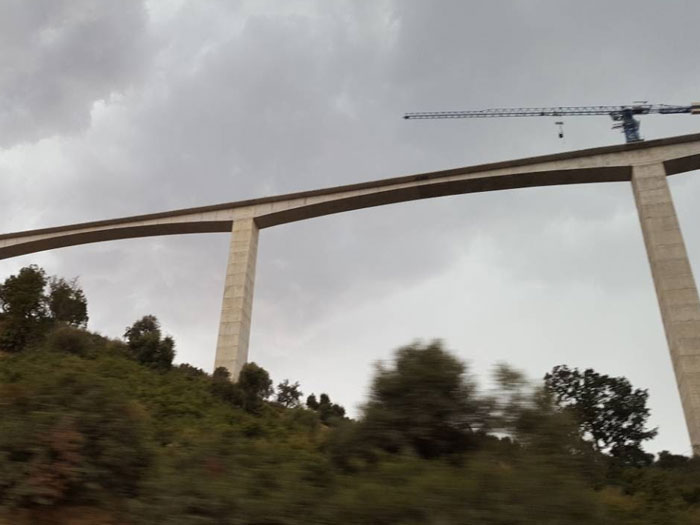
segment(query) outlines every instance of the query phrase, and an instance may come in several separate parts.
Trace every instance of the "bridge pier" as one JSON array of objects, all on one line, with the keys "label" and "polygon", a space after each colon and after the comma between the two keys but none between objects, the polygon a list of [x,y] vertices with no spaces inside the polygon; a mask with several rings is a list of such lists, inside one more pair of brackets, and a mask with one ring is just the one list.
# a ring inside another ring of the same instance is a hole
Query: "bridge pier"
[{"label": "bridge pier", "polygon": [[215,368],[224,367],[229,371],[233,381],[237,380],[241,369],[247,360],[252,311],[254,284],[259,230],[253,218],[234,220],[232,231],[226,274],[215,361]]},{"label": "bridge pier", "polygon": [[700,301],[667,181],[665,166],[661,163],[632,166],[632,185],[635,198],[669,349],[694,454],[700,456]]}]

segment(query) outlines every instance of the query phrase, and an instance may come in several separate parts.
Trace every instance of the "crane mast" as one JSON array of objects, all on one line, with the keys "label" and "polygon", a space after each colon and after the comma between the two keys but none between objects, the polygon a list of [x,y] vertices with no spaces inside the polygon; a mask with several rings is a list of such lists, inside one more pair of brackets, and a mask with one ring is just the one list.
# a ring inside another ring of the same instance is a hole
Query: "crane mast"
[{"label": "crane mast", "polygon": [[700,114],[700,103],[694,103],[690,105],[676,105],[636,103],[630,105],[542,107],[508,108],[494,108],[481,110],[459,111],[421,112],[406,113],[403,119],[446,119],[469,118],[516,117],[525,117],[548,116],[556,117],[567,116],[585,116],[608,115],[615,123],[614,128],[621,128],[628,143],[641,141],[639,130],[640,125],[639,120],[635,118],[636,115],[657,114],[679,114],[683,113]]}]

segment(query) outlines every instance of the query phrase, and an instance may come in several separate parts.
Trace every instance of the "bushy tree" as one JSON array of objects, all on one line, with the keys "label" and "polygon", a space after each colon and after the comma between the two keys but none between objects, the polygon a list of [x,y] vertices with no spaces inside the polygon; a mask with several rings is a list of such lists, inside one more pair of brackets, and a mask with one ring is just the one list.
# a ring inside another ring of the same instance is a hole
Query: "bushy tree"
[{"label": "bushy tree", "polygon": [[318,410],[319,407],[319,403],[315,395],[316,394],[311,394],[307,397],[306,402],[306,407],[312,410]]},{"label": "bushy tree", "polygon": [[56,277],[48,278],[44,270],[34,265],[22,268],[16,275],[9,276],[0,286],[0,349],[8,351],[20,351],[30,342],[40,340],[50,327],[58,323],[84,328],[88,322],[87,303],[83,292],[79,287],[76,279],[69,281]]},{"label": "bushy tree", "polygon": [[338,404],[332,402],[327,393],[321,393],[318,400],[317,399],[314,393],[307,398],[306,407],[317,412],[321,422],[327,425],[335,425],[344,419],[345,415],[345,408]]},{"label": "bushy tree", "polygon": [[378,365],[371,387],[370,400],[364,408],[364,430],[367,437],[377,446],[390,451],[397,451],[408,446],[422,456],[428,458],[465,450],[474,445],[476,433],[485,425],[484,405],[476,393],[476,384],[466,375],[466,366],[443,348],[441,341],[435,341],[425,345],[418,343],[401,348],[396,352],[393,366]]},{"label": "bushy tree", "polygon": [[607,453],[628,463],[647,463],[652,459],[640,449],[643,442],[652,438],[657,434],[657,429],[647,429],[646,425],[650,412],[647,406],[648,391],[634,388],[625,377],[612,377],[598,373],[591,369],[587,369],[582,372],[577,369],[570,369],[564,365],[554,367],[545,377],[545,386],[560,407],[572,413],[579,425],[582,436],[590,440],[596,450]]},{"label": "bushy tree", "polygon": [[88,322],[87,303],[84,293],[79,287],[76,279],[68,281],[62,278],[53,277],[49,281],[49,288],[47,296],[48,309],[52,318],[56,321],[77,327],[86,327]]},{"label": "bushy tree", "polygon": [[5,315],[19,318],[37,320],[47,317],[44,298],[44,289],[48,280],[44,270],[34,265],[20,269],[19,274],[8,277],[0,287],[0,308]]},{"label": "bushy tree", "polygon": [[303,394],[300,389],[300,385],[298,381],[292,384],[289,381],[289,380],[285,380],[277,385],[277,391],[276,402],[288,408],[292,408],[300,405],[300,401],[299,401]]},{"label": "bushy tree", "polygon": [[217,367],[212,374],[212,393],[219,398],[228,403],[234,406],[243,406],[243,394],[239,385],[231,382],[229,370],[224,367]]},{"label": "bushy tree", "polygon": [[160,324],[156,317],[152,315],[146,315],[126,329],[124,336],[127,340],[128,346],[133,355],[140,363],[159,369],[169,369],[175,356],[174,341],[170,336],[162,337]]},{"label": "bushy tree", "polygon": [[269,398],[274,392],[271,379],[267,371],[253,362],[244,364],[241,370],[237,384],[242,393],[243,399],[243,405],[245,409],[251,412],[257,412],[262,408],[263,402]]},{"label": "bushy tree", "polygon": [[44,270],[33,265],[21,269],[18,274],[8,277],[0,287],[0,310],[2,314],[0,318],[0,349],[8,351],[18,351],[25,347],[32,337],[37,338],[42,330],[48,317],[45,301],[44,290],[47,280]]}]

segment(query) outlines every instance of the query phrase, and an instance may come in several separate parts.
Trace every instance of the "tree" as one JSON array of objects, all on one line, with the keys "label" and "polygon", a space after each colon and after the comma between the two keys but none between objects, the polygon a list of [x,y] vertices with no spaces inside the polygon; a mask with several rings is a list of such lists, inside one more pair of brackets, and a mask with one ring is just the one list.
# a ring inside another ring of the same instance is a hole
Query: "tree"
[{"label": "tree", "polygon": [[3,314],[0,318],[0,348],[9,351],[18,351],[25,347],[32,336],[38,336],[48,317],[45,305],[44,290],[47,280],[44,270],[33,265],[20,269],[19,274],[8,277],[0,287],[0,310]]},{"label": "tree", "polygon": [[217,367],[212,374],[212,379],[211,388],[214,395],[226,402],[234,406],[243,406],[243,395],[241,389],[238,384],[232,383],[230,379],[230,374],[227,368],[223,367]]},{"label": "tree", "polygon": [[258,412],[262,407],[263,401],[268,399],[273,393],[272,381],[267,371],[253,362],[244,365],[241,370],[237,384],[241,391],[243,396],[243,408],[251,412]]},{"label": "tree", "polygon": [[44,270],[34,265],[20,269],[19,274],[8,277],[0,287],[0,308],[5,315],[17,318],[36,320],[44,319],[47,315],[44,303],[44,297],[43,293],[47,280]]},{"label": "tree", "polygon": [[664,450],[658,453],[658,458],[655,464],[656,467],[667,469],[676,469],[686,467],[690,463],[691,459],[686,456],[674,454],[666,450]]},{"label": "tree", "polygon": [[474,445],[476,432],[483,427],[485,419],[482,401],[476,396],[476,385],[467,377],[465,365],[445,350],[438,340],[425,345],[416,344],[400,348],[396,353],[394,367],[378,366],[371,388],[370,400],[364,408],[364,419],[363,424],[365,435],[378,447],[391,451],[397,451],[405,447],[409,447],[425,458],[466,450]]},{"label": "tree", "polygon": [[301,391],[299,381],[292,384],[287,379],[277,385],[277,402],[288,408],[296,407],[300,405],[300,399],[303,394]]},{"label": "tree", "polygon": [[308,408],[312,410],[318,410],[319,406],[319,404],[315,394],[312,394],[307,397],[306,404],[307,408]]},{"label": "tree", "polygon": [[77,278],[69,282],[62,278],[53,277],[49,281],[49,289],[47,297],[48,307],[51,316],[55,321],[62,322],[77,327],[86,327],[88,322],[87,303],[84,293],[77,283]]},{"label": "tree", "polygon": [[40,340],[53,323],[61,323],[85,329],[88,320],[86,299],[83,292],[78,285],[77,278],[70,281],[55,277],[48,278],[44,270],[34,265],[21,268],[17,275],[9,276],[0,287],[0,348],[11,351],[20,351],[30,342]]},{"label": "tree", "polygon": [[317,412],[321,422],[327,425],[335,425],[344,419],[345,415],[345,408],[340,405],[333,403],[327,393],[321,393],[318,400],[314,394],[307,396],[306,405],[309,409]]},{"label": "tree", "polygon": [[319,398],[318,408],[316,409],[319,415],[321,422],[328,425],[331,425],[343,419],[345,415],[345,409],[340,405],[331,402],[330,398],[326,393],[322,393]]},{"label": "tree", "polygon": [[136,360],[145,365],[160,369],[169,369],[175,356],[174,341],[170,336],[162,337],[159,322],[155,316],[151,315],[147,315],[142,318],[126,329],[124,336],[127,340],[128,346]]},{"label": "tree", "polygon": [[657,429],[646,429],[646,423],[650,412],[646,405],[648,397],[648,391],[640,389],[633,389],[629,381],[623,377],[612,377],[600,374],[589,368],[582,372],[577,369],[569,369],[565,364],[553,368],[552,372],[545,375],[545,388],[552,394],[557,405],[563,409],[571,412],[579,425],[581,435],[590,441],[597,451],[607,453],[628,463],[647,463],[648,458],[641,448],[641,443],[657,435]]}]

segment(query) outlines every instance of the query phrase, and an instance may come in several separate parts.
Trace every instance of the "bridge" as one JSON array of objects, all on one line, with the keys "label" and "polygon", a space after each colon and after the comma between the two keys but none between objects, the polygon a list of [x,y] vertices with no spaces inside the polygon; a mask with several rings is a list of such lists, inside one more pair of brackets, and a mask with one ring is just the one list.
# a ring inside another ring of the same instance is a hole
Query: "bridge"
[{"label": "bridge", "polygon": [[291,222],[364,208],[433,197],[538,186],[630,181],[637,208],[672,362],[694,453],[700,456],[700,301],[667,181],[667,176],[700,169],[700,133],[657,140],[500,162],[256,199],[0,235],[0,259],[82,244],[148,236],[220,232],[232,232],[214,367],[224,366],[236,378],[247,359],[252,309],[259,230]]}]

